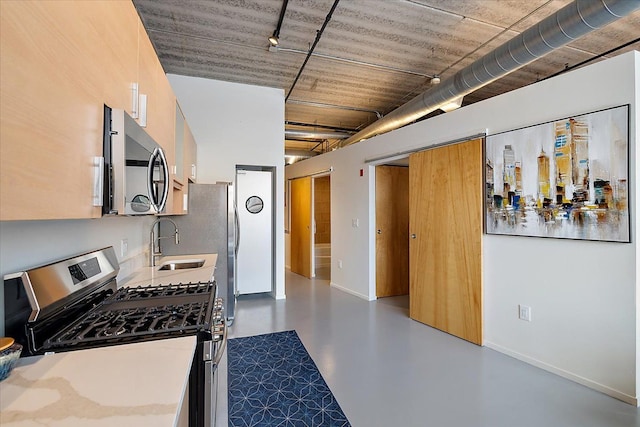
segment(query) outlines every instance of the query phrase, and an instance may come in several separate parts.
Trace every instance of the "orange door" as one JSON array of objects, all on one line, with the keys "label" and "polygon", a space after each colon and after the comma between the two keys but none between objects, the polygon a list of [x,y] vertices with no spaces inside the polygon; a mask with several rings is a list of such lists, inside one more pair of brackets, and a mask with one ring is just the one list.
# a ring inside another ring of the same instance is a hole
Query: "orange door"
[{"label": "orange door", "polygon": [[291,258],[291,271],[311,279],[311,243],[312,219],[311,176],[292,180],[291,183],[291,217],[290,222]]},{"label": "orange door", "polygon": [[410,317],[416,320],[482,346],[482,191],[482,140],[478,139],[416,153],[410,156]]},{"label": "orange door", "polygon": [[409,168],[400,166],[376,166],[376,177],[376,297],[404,295],[409,294]]}]

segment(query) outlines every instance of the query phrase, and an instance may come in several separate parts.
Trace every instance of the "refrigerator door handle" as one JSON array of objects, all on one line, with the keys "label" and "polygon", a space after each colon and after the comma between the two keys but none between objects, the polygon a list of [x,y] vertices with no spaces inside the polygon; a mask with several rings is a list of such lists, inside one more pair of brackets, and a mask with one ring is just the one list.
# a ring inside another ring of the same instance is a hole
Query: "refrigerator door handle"
[{"label": "refrigerator door handle", "polygon": [[235,231],[235,256],[237,257],[239,249],[240,237],[240,230],[239,217],[238,212],[237,205],[234,201],[234,209]]}]

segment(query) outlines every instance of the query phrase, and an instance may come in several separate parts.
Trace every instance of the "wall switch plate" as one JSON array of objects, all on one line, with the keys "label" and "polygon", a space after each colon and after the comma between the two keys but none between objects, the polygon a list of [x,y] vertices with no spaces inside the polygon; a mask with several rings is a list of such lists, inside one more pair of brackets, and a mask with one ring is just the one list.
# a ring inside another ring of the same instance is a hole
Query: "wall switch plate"
[{"label": "wall switch plate", "polygon": [[122,239],[121,242],[121,257],[125,257],[127,255],[128,251],[128,239]]},{"label": "wall switch plate", "polygon": [[342,260],[338,260],[338,268],[342,269],[343,267],[343,265]]},{"label": "wall switch plate", "polygon": [[354,228],[358,228],[359,226],[359,219],[355,218],[357,219],[352,219],[352,227]]},{"label": "wall switch plate", "polygon": [[531,307],[522,305],[519,305],[519,319],[526,321],[531,321]]}]

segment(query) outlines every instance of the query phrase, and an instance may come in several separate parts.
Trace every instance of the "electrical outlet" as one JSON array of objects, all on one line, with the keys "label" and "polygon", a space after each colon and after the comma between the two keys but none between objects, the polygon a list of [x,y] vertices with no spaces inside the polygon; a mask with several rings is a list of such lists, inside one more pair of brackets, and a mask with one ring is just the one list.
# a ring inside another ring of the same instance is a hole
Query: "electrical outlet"
[{"label": "electrical outlet", "polygon": [[128,239],[121,239],[121,257],[125,257],[127,255],[128,251]]},{"label": "electrical outlet", "polygon": [[338,260],[338,268],[342,269],[343,267],[343,265],[342,260]]},{"label": "electrical outlet", "polygon": [[526,321],[531,321],[531,307],[522,305],[519,305],[519,319]]}]

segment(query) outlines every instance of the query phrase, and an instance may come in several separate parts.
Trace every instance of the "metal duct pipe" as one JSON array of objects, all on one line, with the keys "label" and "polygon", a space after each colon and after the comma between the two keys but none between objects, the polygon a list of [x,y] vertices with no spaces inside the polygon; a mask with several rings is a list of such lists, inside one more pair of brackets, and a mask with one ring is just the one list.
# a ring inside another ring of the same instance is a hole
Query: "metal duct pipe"
[{"label": "metal duct pipe", "polygon": [[285,156],[293,156],[307,158],[313,157],[320,154],[320,153],[313,151],[298,149],[285,149]]},{"label": "metal duct pipe", "polygon": [[424,92],[349,138],[341,142],[342,147],[373,136],[391,131],[414,121],[456,98],[470,93],[530,63],[556,49],[565,45],[594,30],[602,27],[640,8],[640,0],[577,0],[564,7],[458,72],[435,87]]},{"label": "metal duct pipe", "polygon": [[354,134],[342,132],[320,132],[301,130],[285,130],[285,138],[298,138],[321,139],[344,139],[348,138]]}]

